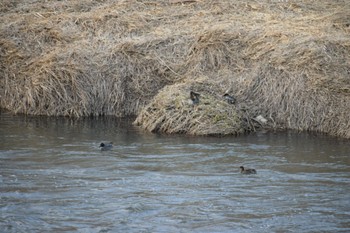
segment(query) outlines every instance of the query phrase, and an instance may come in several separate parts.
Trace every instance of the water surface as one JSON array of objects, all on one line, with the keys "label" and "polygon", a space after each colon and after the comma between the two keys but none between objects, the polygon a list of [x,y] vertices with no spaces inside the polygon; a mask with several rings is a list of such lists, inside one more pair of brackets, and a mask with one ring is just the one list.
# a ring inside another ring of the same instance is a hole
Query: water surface
[{"label": "water surface", "polygon": [[[156,135],[144,132],[132,126],[131,120],[110,118],[72,120],[64,118],[13,116],[6,113],[0,114],[0,229],[4,232],[350,232],[350,150],[349,141],[325,136],[303,133],[264,133],[235,137],[216,138]],[[238,167],[242,165],[255,168],[259,174],[249,176],[240,174]],[[101,152],[98,148],[100,141],[114,141],[113,151]]]}]

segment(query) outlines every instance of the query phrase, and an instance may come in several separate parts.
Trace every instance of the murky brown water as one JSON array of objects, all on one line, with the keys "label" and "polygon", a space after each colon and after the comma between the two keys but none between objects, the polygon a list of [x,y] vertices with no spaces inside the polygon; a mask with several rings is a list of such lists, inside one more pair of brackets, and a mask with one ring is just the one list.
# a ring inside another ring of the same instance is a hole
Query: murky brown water
[{"label": "murky brown water", "polygon": [[[118,121],[112,118],[73,121],[68,119],[12,116],[2,113],[0,120],[0,232],[275,232],[350,232],[350,148],[349,141],[308,134],[288,133],[250,135],[239,137],[214,138],[206,137],[163,136],[146,133],[130,126],[130,120]],[[249,176],[239,174],[240,165],[257,168],[258,174]],[[112,151],[102,152],[97,148],[101,141],[113,141],[115,146]]]}]

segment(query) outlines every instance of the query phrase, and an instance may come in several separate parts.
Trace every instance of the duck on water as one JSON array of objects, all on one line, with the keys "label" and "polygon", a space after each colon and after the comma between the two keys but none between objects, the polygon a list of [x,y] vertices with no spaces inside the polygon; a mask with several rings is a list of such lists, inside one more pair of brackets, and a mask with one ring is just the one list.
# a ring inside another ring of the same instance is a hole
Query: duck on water
[{"label": "duck on water", "polygon": [[102,142],[99,147],[101,150],[102,151],[107,151],[112,149],[113,147],[112,142],[108,143],[104,143]]},{"label": "duck on water", "polygon": [[254,169],[246,169],[242,166],[240,166],[240,173],[245,174],[257,174],[256,170]]}]

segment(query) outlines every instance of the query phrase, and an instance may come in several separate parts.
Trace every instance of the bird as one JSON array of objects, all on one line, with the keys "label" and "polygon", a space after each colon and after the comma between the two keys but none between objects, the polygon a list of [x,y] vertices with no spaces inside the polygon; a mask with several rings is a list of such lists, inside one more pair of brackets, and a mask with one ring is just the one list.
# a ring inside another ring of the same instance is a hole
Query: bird
[{"label": "bird", "polygon": [[199,102],[199,98],[200,94],[192,91],[190,91],[190,99],[191,99],[193,104],[198,104]]},{"label": "bird", "polygon": [[112,142],[108,143],[102,143],[104,142],[100,143],[99,149],[100,147],[101,151],[107,151],[112,149],[113,147]]},{"label": "bird", "polygon": [[245,174],[257,174],[256,170],[254,169],[246,169],[242,166],[240,166],[240,173]]},{"label": "bird", "polygon": [[226,92],[223,96],[228,103],[231,104],[235,104],[236,100],[235,98],[227,93]]}]

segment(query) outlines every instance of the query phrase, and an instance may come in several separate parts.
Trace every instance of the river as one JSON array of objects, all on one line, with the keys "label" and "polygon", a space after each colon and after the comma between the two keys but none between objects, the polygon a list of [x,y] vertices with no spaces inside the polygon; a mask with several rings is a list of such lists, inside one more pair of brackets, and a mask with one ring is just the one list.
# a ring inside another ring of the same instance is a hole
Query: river
[{"label": "river", "polygon": [[[348,140],[307,133],[289,132],[257,133],[235,137],[197,137],[151,134],[131,125],[132,120],[107,117],[96,119],[72,119],[56,117],[37,117],[15,116],[2,111],[0,119],[0,232],[192,232],[350,232],[350,144]],[[257,175],[243,175],[238,172],[241,165],[257,169]],[[114,147],[109,151],[99,151],[99,143],[113,141]]]}]

